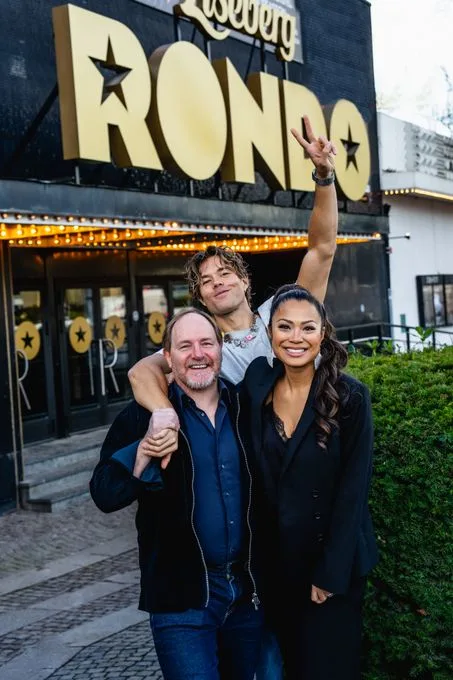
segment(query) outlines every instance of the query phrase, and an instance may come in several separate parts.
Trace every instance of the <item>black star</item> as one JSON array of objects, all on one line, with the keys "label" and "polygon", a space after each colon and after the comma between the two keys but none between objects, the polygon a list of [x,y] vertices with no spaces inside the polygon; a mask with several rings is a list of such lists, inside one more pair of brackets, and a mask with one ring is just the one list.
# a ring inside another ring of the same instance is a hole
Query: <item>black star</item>
[{"label": "black star", "polygon": [[117,339],[119,336],[120,328],[115,324],[111,329],[112,337],[113,339]]},{"label": "black star", "polygon": [[161,330],[162,324],[158,321],[156,320],[154,324],[153,323],[153,327],[156,333],[159,333]]},{"label": "black star", "polygon": [[34,337],[29,335],[28,331],[27,331],[25,336],[21,338],[23,340],[24,344],[24,349],[26,349],[28,347],[32,348],[32,342],[34,338],[32,338]]},{"label": "black star", "polygon": [[352,137],[351,128],[348,124],[348,140],[340,139],[346,151],[347,155],[347,161],[346,170],[352,163],[358,173],[358,168],[356,156],[357,151],[360,145],[360,143],[352,141]]},{"label": "black star", "polygon": [[76,330],[77,342],[84,342],[86,333],[86,331],[83,331],[81,327],[79,325],[79,329],[77,332]]},{"label": "black star", "polygon": [[107,54],[104,61],[90,57],[91,60],[103,77],[104,81],[102,96],[102,103],[113,93],[117,95],[125,108],[127,109],[126,99],[122,87],[122,82],[127,76],[132,69],[117,64],[115,58],[110,38],[108,39]]}]

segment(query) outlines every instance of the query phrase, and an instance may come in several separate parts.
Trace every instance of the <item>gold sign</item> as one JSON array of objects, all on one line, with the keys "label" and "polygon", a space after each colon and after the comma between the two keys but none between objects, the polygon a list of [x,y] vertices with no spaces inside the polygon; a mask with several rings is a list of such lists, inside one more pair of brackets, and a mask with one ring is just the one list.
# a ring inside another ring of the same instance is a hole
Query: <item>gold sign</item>
[{"label": "gold sign", "polygon": [[69,341],[71,346],[77,353],[82,354],[89,350],[92,340],[92,329],[86,318],[80,316],[75,318],[72,322],[69,328]]},{"label": "gold sign", "polygon": [[16,348],[24,353],[28,360],[31,360],[35,358],[39,352],[41,343],[40,333],[35,324],[29,321],[23,321],[17,328],[15,332],[15,342]]},{"label": "gold sign", "polygon": [[[184,16],[194,21],[208,38],[219,40],[223,40],[229,36],[232,29],[276,46],[277,57],[286,61],[293,61],[295,50],[295,40],[296,18],[269,5],[259,3],[257,0],[183,0],[183,2],[175,6],[174,10],[176,14]],[[217,25],[230,27],[218,30]],[[210,22],[215,22],[215,28]]]},{"label": "gold sign", "polygon": [[[223,181],[255,183],[255,169],[260,171],[273,190],[315,191],[311,177],[312,163],[304,155],[290,131],[291,126],[302,132],[302,116],[308,114],[318,135],[330,135],[338,148],[336,171],[338,188],[345,197],[355,201],[366,192],[370,169],[370,153],[366,124],[353,102],[341,100],[325,113],[315,95],[304,86],[266,73],[252,73],[245,83],[228,57],[211,63],[201,50],[191,43],[182,41],[158,48],[147,61],[143,48],[129,28],[118,22],[73,5],[65,5],[53,9],[64,159],[81,159],[102,162],[114,162],[121,167],[133,166],[157,170],[165,169],[191,179],[206,180],[220,170]],[[223,7],[240,9],[247,0],[221,0],[201,4],[186,0],[179,7],[208,8],[208,19]],[[114,72],[109,81],[102,73],[106,68]],[[223,24],[233,26],[227,16]]]},{"label": "gold sign", "polygon": [[163,335],[166,327],[166,320],[164,316],[161,312],[152,312],[148,319],[148,333],[151,340],[153,344],[158,345],[162,344]]},{"label": "gold sign", "polygon": [[126,330],[124,322],[120,317],[116,315],[111,315],[107,320],[105,324],[105,337],[113,342],[113,343],[117,349],[121,348],[125,342],[126,334]]}]

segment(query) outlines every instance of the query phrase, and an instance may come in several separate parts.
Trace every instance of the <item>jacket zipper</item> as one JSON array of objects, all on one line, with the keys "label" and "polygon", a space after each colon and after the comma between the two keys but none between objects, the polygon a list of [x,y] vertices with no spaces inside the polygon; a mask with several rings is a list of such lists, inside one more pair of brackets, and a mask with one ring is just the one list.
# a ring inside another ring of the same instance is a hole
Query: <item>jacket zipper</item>
[{"label": "jacket zipper", "polygon": [[237,403],[236,428],[237,434],[243,453],[249,478],[249,495],[247,513],[247,522],[249,530],[249,547],[247,567],[250,578],[253,586],[252,603],[256,611],[260,605],[260,601],[257,593],[257,589],[255,580],[251,570],[252,548],[252,529],[250,521],[250,512],[252,500],[252,477],[249,466],[247,456],[240,433],[239,428],[240,404],[239,395],[236,394]]},{"label": "jacket zipper", "polygon": [[202,548],[197,534],[195,529],[194,522],[195,495],[194,490],[194,480],[195,472],[192,453],[190,445],[187,437],[184,432],[180,428],[180,433],[184,438],[186,442],[188,449],[190,457],[192,469],[192,481],[191,485],[192,497],[191,523],[192,529],[196,539],[200,552],[202,560],[205,573],[206,597],[206,601],[204,606],[207,607],[209,603],[209,587],[208,572],[206,563]]}]

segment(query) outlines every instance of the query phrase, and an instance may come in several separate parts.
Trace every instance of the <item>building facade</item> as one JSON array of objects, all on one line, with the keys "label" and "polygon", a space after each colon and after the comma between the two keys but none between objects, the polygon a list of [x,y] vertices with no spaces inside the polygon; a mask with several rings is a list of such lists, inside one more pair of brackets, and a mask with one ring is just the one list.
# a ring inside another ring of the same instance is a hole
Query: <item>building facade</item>
[{"label": "building facade", "polygon": [[[439,331],[437,335],[440,342],[452,342],[446,332],[453,332],[453,139],[379,112],[378,118],[381,172],[381,185],[384,201],[389,207],[389,233],[391,296],[391,313],[393,325],[400,326],[435,328]],[[394,338],[405,341],[405,332],[401,329],[394,329]]]},{"label": "building facade", "polygon": [[0,460],[0,504],[15,504],[17,483],[23,476],[21,454],[24,444],[109,423],[130,396],[126,369],[139,358],[159,348],[166,319],[189,300],[183,265],[192,252],[216,241],[241,251],[252,267],[256,305],[280,284],[295,277],[304,254],[314,186],[309,175],[309,163],[294,146],[287,129],[292,125],[302,129],[302,114],[309,113],[315,129],[333,136],[340,150],[337,161],[340,231],[327,302],[337,326],[388,320],[385,248],[388,220],[383,211],[380,190],[369,2],[350,0],[341,3],[303,0],[265,6],[257,2],[237,3],[238,16],[226,16],[226,3],[182,2],[177,10],[159,0],[81,0],[59,7],[59,2],[5,0],[1,6],[0,81],[0,237],[2,304],[0,370],[2,393]]}]

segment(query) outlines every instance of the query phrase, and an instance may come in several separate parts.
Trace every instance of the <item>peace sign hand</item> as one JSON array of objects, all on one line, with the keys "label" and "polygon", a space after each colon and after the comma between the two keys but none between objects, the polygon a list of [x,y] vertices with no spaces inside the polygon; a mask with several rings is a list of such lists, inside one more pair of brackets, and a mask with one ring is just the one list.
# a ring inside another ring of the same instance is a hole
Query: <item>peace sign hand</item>
[{"label": "peace sign hand", "polygon": [[313,132],[308,116],[304,115],[303,118],[305,126],[306,134],[308,141],[302,136],[298,130],[291,128],[291,132],[295,138],[307,153],[312,161],[316,169],[316,174],[321,178],[326,178],[334,171],[335,163],[335,156],[337,152],[335,145],[324,136],[316,137]]}]

